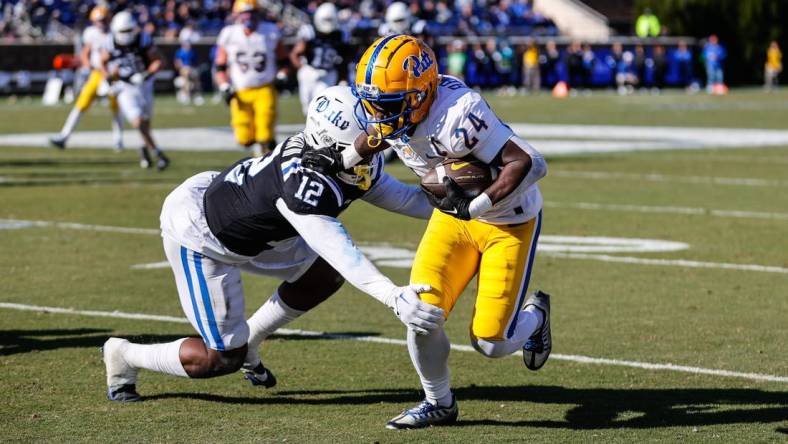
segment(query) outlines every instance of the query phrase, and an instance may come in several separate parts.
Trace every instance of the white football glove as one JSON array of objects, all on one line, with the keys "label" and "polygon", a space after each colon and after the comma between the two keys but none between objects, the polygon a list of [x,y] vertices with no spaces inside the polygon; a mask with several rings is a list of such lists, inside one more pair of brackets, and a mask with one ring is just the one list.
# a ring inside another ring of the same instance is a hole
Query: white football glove
[{"label": "white football glove", "polygon": [[445,321],[443,309],[424,302],[419,298],[419,294],[431,290],[431,286],[424,284],[410,284],[412,285],[395,288],[399,293],[394,299],[392,308],[398,317],[409,329],[413,330],[416,334],[425,335],[442,325]]},{"label": "white football glove", "polygon": [[135,73],[129,79],[131,83],[135,85],[139,85],[143,84],[146,79],[145,75],[141,73]]}]

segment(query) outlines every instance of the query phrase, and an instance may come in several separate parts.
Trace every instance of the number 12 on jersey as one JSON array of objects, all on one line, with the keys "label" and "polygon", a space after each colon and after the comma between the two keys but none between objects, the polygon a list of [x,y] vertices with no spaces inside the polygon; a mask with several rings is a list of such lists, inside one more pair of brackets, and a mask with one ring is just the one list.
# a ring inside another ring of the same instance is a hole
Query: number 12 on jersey
[{"label": "number 12 on jersey", "polygon": [[299,187],[294,196],[300,200],[312,206],[316,207],[318,203],[317,198],[321,196],[324,190],[324,185],[317,181],[311,179],[310,177],[304,176]]},{"label": "number 12 on jersey", "polygon": [[[477,144],[479,140],[476,136],[470,136],[469,131],[462,127],[455,128],[454,136],[458,136],[462,135],[465,145],[467,149],[473,149]],[[473,128],[477,133],[483,129],[489,128],[485,121],[481,118],[470,112],[467,117],[471,124]]]}]

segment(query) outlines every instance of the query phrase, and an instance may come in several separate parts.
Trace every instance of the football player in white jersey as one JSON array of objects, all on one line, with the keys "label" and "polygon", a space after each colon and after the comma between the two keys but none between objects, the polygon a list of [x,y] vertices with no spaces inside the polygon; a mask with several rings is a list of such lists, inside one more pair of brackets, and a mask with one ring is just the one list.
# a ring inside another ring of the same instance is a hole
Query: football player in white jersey
[{"label": "football player in white jersey", "polygon": [[[79,55],[81,69],[89,69],[90,73],[79,94],[74,107],[70,113],[60,133],[56,136],[50,138],[51,144],[61,149],[65,148],[69,138],[75,129],[82,115],[88,110],[92,103],[99,95],[106,94],[109,88],[102,73],[101,51],[107,48],[111,37],[108,31],[109,11],[107,7],[102,5],[97,5],[90,12],[91,25],[85,28],[82,35],[82,48]],[[112,126],[113,141],[115,149],[119,151],[123,149],[123,142],[122,138],[123,124],[116,99],[113,95],[109,95],[110,107],[113,115]]]},{"label": "football player in white jersey", "polygon": [[[310,104],[305,130],[281,143],[268,157],[243,159],[221,172],[208,171],[189,178],[165,199],[160,219],[165,253],[172,267],[183,311],[200,337],[185,338],[166,344],[142,345],[111,337],[103,347],[110,401],[134,401],[140,399],[135,387],[139,368],[185,377],[202,378],[232,373],[243,367],[245,378],[254,384],[271,388],[276,382],[272,373],[263,366],[257,351],[263,339],[332,295],[345,280],[389,307],[409,329],[424,335],[443,323],[443,310],[419,301],[418,293],[430,289],[420,285],[397,286],[378,271],[354,244],[337,216],[357,198],[396,213],[426,219],[433,210],[425,194],[416,186],[405,185],[383,172],[383,155],[374,155],[357,167],[327,175],[302,167],[302,154],[317,146],[336,151],[348,148],[363,130],[352,114],[355,100],[348,87],[331,87]],[[245,317],[241,270],[284,280],[269,300],[246,321]]]},{"label": "football player in white jersey", "polygon": [[216,73],[215,80],[221,93],[231,108],[231,122],[237,142],[242,146],[253,149],[257,156],[272,149],[276,146],[274,128],[277,110],[277,95],[274,83],[277,73],[277,59],[281,58],[284,52],[280,39],[280,33],[276,24],[262,20],[255,0],[236,0],[232,8],[237,22],[222,29],[217,39],[217,49],[215,59]]},{"label": "football player in white jersey", "polygon": [[[444,179],[448,196],[432,200],[436,207],[416,254],[411,273],[411,281],[428,283],[432,289],[419,295],[423,301],[442,308],[448,316],[467,283],[478,273],[478,287],[470,333],[472,346],[485,357],[498,358],[522,349],[526,368],[537,371],[545,363],[551,350],[550,309],[549,296],[539,291],[526,296],[541,225],[542,198],[536,182],[547,173],[544,157],[500,120],[480,95],[456,78],[438,75],[434,52],[419,39],[404,35],[393,35],[379,39],[368,48],[357,65],[354,93],[358,98],[357,116],[371,134],[340,154],[316,151],[304,158],[305,165],[327,172],[351,166],[360,159],[391,145],[404,163],[420,176],[446,159],[476,158],[498,170],[497,178],[482,194],[472,198],[448,178]],[[450,389],[448,364],[449,342],[441,326],[426,335],[408,334],[409,351],[427,397],[421,404],[391,419],[387,424],[388,429],[415,428],[455,422],[458,414],[457,404]]]},{"label": "football player in white jersey", "polygon": [[144,146],[140,150],[140,167],[149,168],[153,166],[152,153],[156,158],[155,166],[160,171],[168,167],[169,160],[156,144],[151,131],[151,123],[153,108],[153,91],[154,75],[162,66],[161,58],[149,35],[142,33],[136,21],[129,11],[120,11],[114,16],[110,25],[112,37],[108,46],[102,53],[103,70],[107,78],[112,80],[112,87],[115,92],[121,112],[132,126],[138,130],[144,142]]},{"label": "football player in white jersey", "polygon": [[306,115],[309,103],[325,89],[347,78],[348,64],[351,58],[349,39],[347,34],[339,29],[339,25],[336,6],[331,3],[323,3],[316,9],[313,19],[313,25],[303,25],[298,32],[298,41],[289,54],[291,63],[298,71],[298,81],[299,95],[304,115]]}]

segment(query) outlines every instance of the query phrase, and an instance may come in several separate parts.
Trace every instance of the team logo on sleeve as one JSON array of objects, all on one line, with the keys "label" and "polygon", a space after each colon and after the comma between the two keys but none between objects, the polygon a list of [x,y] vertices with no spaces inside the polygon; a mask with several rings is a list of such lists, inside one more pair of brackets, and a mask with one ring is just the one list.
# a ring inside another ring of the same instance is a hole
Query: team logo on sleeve
[{"label": "team logo on sleeve", "polygon": [[427,51],[422,51],[420,60],[416,55],[412,55],[406,58],[403,64],[403,70],[412,72],[411,73],[414,77],[418,78],[427,70],[432,66],[434,62]]}]

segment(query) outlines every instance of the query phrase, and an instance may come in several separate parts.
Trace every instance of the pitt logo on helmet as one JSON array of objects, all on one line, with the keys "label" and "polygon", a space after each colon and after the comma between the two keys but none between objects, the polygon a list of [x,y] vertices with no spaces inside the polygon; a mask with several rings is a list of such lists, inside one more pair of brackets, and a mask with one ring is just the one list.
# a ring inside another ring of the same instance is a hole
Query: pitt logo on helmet
[{"label": "pitt logo on helmet", "polygon": [[403,70],[408,71],[409,67],[413,76],[417,78],[421,76],[422,72],[426,71],[434,63],[428,52],[423,52],[421,60],[414,56],[410,56],[405,59],[403,66]]},{"label": "pitt logo on helmet", "polygon": [[405,35],[391,35],[379,39],[370,46],[361,57],[357,66],[355,81],[352,87],[353,93],[358,100],[355,110],[356,116],[368,132],[371,127],[373,132],[370,136],[379,139],[395,139],[406,135],[407,131],[426,118],[434,98],[438,82],[438,72],[433,51],[419,39]]}]

